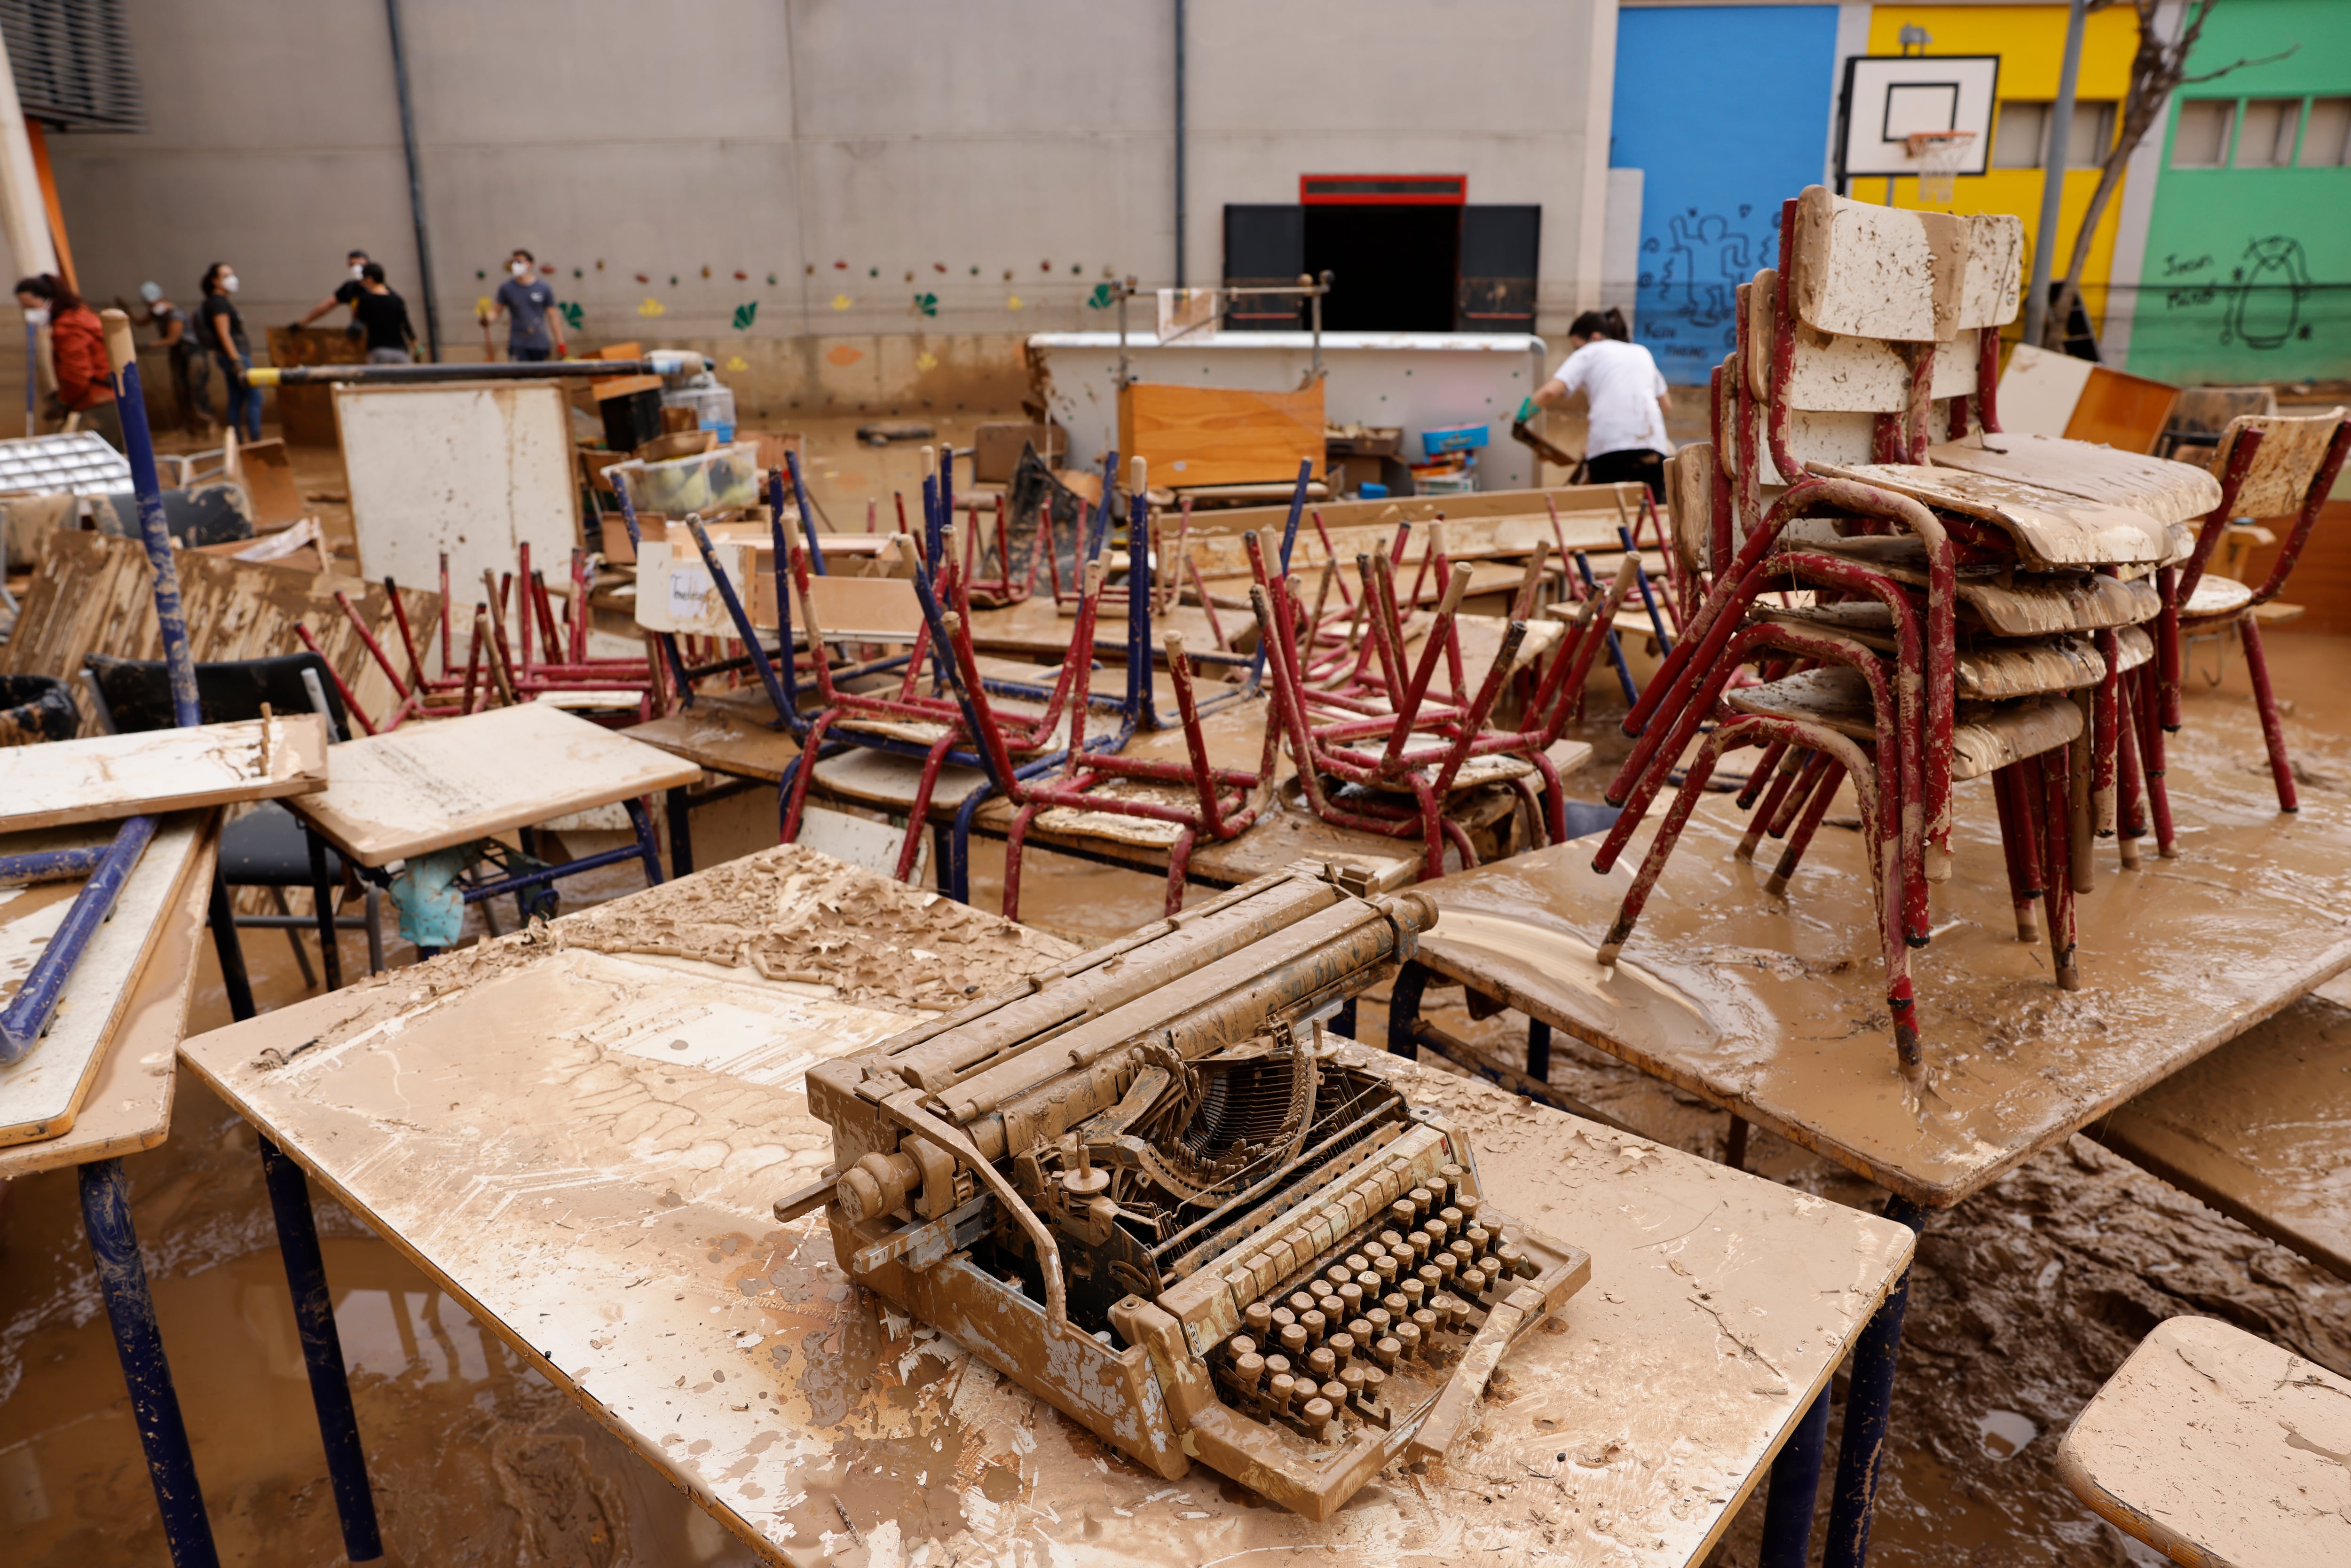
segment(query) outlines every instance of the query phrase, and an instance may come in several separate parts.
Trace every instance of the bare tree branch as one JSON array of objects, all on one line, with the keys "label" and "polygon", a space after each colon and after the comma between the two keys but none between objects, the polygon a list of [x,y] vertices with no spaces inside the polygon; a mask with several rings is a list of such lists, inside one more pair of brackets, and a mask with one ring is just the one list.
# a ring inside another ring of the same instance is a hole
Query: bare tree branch
[{"label": "bare tree branch", "polygon": [[[2126,163],[2148,132],[2161,122],[2174,90],[2182,85],[2213,80],[2237,70],[2282,59],[2294,53],[2298,45],[2261,59],[2243,59],[2200,75],[2188,76],[2185,68],[2216,0],[2198,0],[2184,11],[2179,35],[2168,44],[2158,33],[2158,0],[2127,0],[2137,16],[2137,38],[2116,136],[2101,164],[2101,175],[2080,225],[2043,329],[2043,347],[2060,349],[2065,337],[2065,326],[2079,296],[2079,283],[2102,215],[2122,181]],[[2065,150],[2051,146],[2044,160],[2044,178],[2064,180]],[[2103,9],[2122,0],[2095,0],[2090,9]],[[2054,244],[2056,235],[2037,235],[2036,244]]]}]

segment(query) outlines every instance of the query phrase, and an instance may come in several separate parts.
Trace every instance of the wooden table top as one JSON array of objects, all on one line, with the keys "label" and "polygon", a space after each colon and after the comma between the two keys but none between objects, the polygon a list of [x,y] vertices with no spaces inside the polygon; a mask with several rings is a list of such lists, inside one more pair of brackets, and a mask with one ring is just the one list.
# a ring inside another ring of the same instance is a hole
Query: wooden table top
[{"label": "wooden table top", "polygon": [[[69,983],[66,1004],[49,1034],[22,1061],[0,1070],[0,1180],[136,1152],[163,1143],[169,1128],[175,1075],[173,1064],[202,943],[217,841],[213,810],[197,810],[167,817]],[[21,978],[20,953],[37,952],[80,884],[76,883],[0,892],[0,977]],[[13,851],[29,848],[21,839],[5,846]]]},{"label": "wooden table top", "polygon": [[2235,1568],[2334,1568],[2351,1556],[2351,1381],[2218,1319],[2179,1315],[2158,1324],[2083,1410],[2059,1447],[2057,1470],[2081,1499],[2116,1527],[2181,1563]]},{"label": "wooden table top", "polygon": [[2351,982],[2337,980],[2288,1007],[2085,1128],[2084,1132],[2140,1166],[2346,1279],[2351,1279]]},{"label": "wooden table top", "polygon": [[[1560,1562],[1679,1565],[1701,1560],[1910,1256],[1913,1238],[1900,1226],[1394,1059],[1416,1097],[1464,1119],[1495,1201],[1593,1255],[1593,1282],[1503,1364],[1509,1378],[1450,1463],[1382,1475],[1325,1526],[1268,1507],[1204,1469],[1171,1484],[1128,1463],[947,1340],[846,1283],[820,1217],[778,1228],[769,1207],[828,1162],[829,1131],[807,1113],[804,1071],[903,1027],[909,1009],[865,984],[909,972],[885,947],[921,947],[952,976],[1009,976],[1060,961],[1065,945],[793,848],[782,848],[554,922],[554,941],[491,943],[186,1042],[190,1066],[468,1310],[769,1561],[811,1564],[849,1531],[870,1551],[1135,1564],[1338,1549],[1467,1562],[1536,1541]],[[743,955],[771,974],[800,945],[846,933],[860,958],[825,960],[864,977],[842,988],[760,981],[752,968],[621,951],[631,945]]]},{"label": "wooden table top", "polygon": [[293,798],[287,802],[346,856],[371,867],[694,781],[701,770],[666,752],[545,704],[529,703],[444,719],[412,722],[394,731],[346,742],[332,748],[330,783],[322,793]]},{"label": "wooden table top", "polygon": [[2299,815],[2283,815],[2234,768],[2243,732],[2219,724],[2175,737],[2169,776],[2181,854],[2119,873],[2112,840],[2099,842],[2096,891],[2077,899],[2082,991],[2067,995],[2051,984],[2047,944],[2018,942],[1988,788],[1977,781],[1958,787],[1955,877],[1934,889],[1935,941],[1910,959],[1933,1093],[1920,1104],[1897,1076],[1859,833],[1824,825],[1783,899],[1763,893],[1775,853],[1742,862],[1729,853],[1748,821],[1723,794],[1700,804],[1613,972],[1593,959],[1659,820],[1663,802],[1608,877],[1591,871],[1595,839],[1521,856],[1428,886],[1446,915],[1420,945],[1426,964],[1933,1208],[1955,1205],[2019,1163],[2137,1095],[2351,965],[2351,814],[2337,800],[2307,798]]}]

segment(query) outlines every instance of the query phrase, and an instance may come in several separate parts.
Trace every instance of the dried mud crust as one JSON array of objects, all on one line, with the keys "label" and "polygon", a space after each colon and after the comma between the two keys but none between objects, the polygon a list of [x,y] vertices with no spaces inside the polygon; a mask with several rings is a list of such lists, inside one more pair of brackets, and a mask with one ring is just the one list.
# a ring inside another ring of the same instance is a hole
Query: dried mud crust
[{"label": "dried mud crust", "polygon": [[[350,991],[376,993],[358,1010],[287,1055],[351,1038],[388,1019],[565,949],[688,959],[755,971],[766,979],[832,987],[841,1000],[907,1013],[949,1009],[1062,962],[1083,949],[1058,937],[854,867],[801,845],[781,845],[525,930],[489,939],[358,983]],[[284,1065],[273,1050],[260,1059],[268,1065]]]}]

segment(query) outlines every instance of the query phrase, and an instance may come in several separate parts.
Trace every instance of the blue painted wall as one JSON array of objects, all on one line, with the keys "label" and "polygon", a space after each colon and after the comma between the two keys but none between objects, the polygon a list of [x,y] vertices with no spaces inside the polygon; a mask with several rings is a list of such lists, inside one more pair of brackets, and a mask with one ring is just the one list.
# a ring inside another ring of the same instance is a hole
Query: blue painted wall
[{"label": "blue painted wall", "polygon": [[1625,7],[1619,15],[1610,164],[1645,170],[1635,332],[1672,384],[1702,384],[1731,344],[1735,286],[1776,259],[1779,204],[1821,180],[1834,110],[1834,61],[1838,9],[1834,5]]}]

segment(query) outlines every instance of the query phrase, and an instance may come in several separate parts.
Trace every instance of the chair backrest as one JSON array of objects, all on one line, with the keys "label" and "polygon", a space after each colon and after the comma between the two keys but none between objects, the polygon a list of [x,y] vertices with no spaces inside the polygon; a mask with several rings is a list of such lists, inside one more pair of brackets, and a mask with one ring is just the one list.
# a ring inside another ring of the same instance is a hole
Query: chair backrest
[{"label": "chair backrest", "polygon": [[[302,677],[308,671],[324,700],[331,740],[343,738],[348,720],[328,664],[319,653],[307,652],[246,660],[197,664],[196,674],[201,716],[207,725],[257,718],[265,703],[277,714],[316,712],[311,687]],[[95,653],[85,656],[84,668],[117,734],[172,727],[174,723],[167,665],[162,661],[120,659]]]},{"label": "chair backrest", "polygon": [[2340,406],[2315,416],[2244,415],[2232,420],[2222,434],[2210,466],[2216,475],[2225,473],[2236,441],[2244,431],[2260,430],[2262,435],[2231,509],[2235,517],[2273,517],[2293,515],[2301,508],[2336,429],[2351,413]]}]

